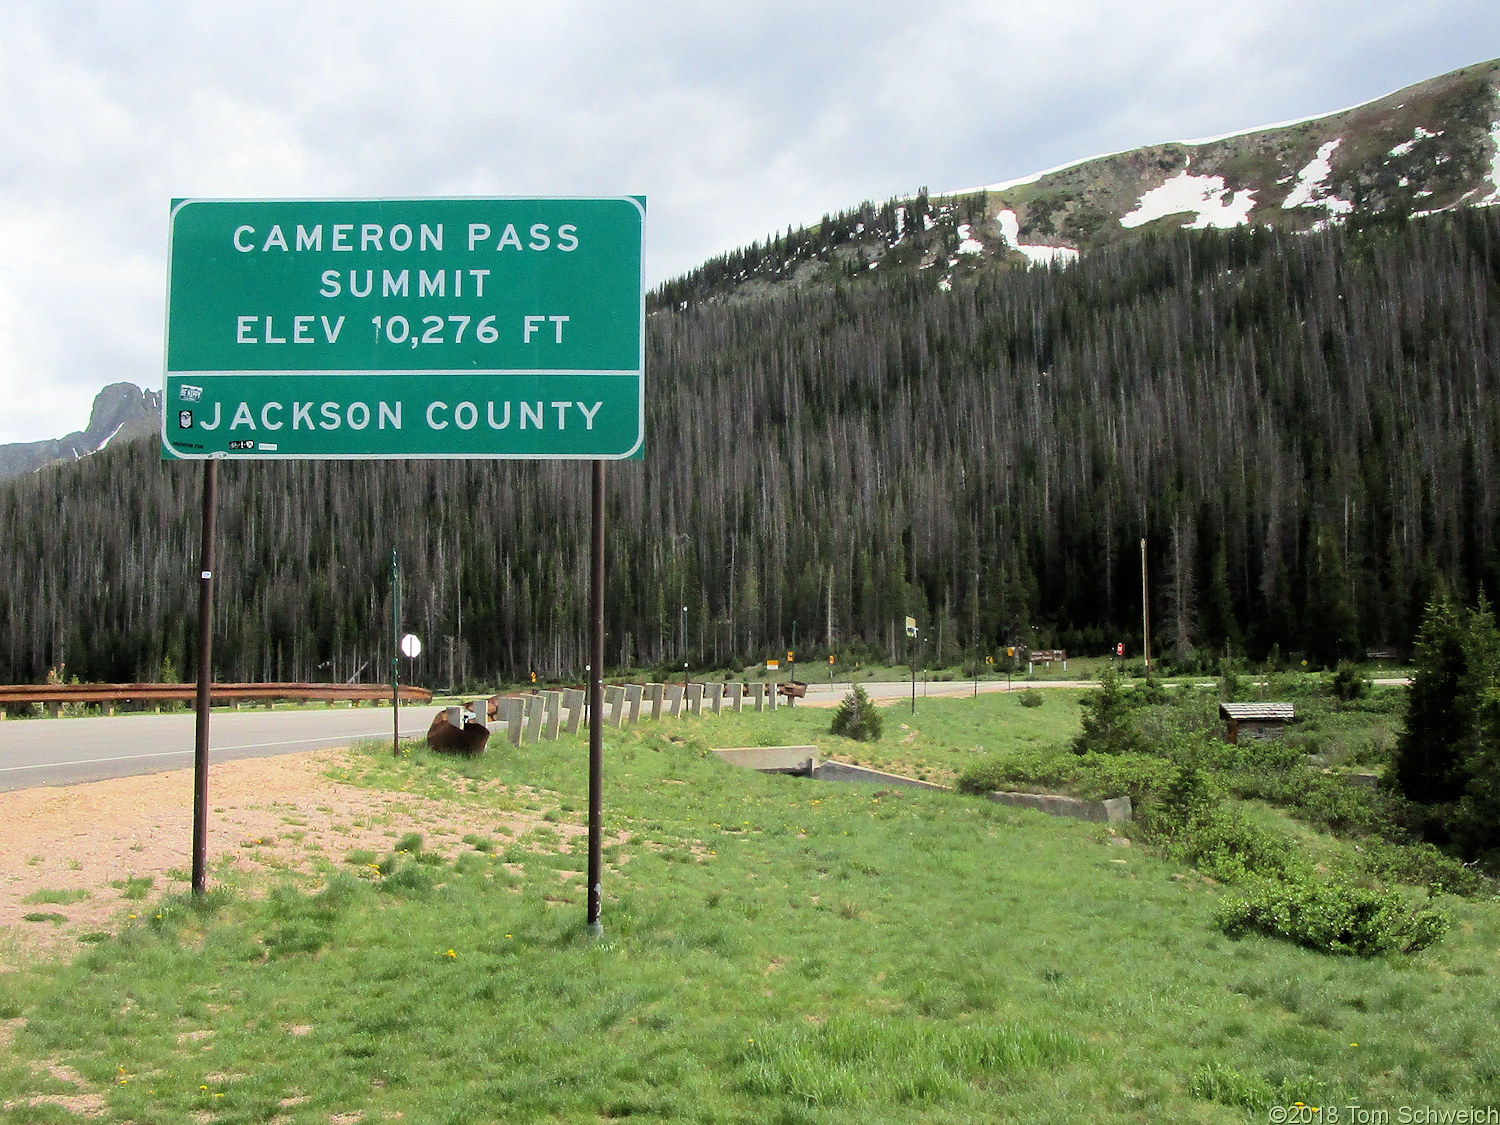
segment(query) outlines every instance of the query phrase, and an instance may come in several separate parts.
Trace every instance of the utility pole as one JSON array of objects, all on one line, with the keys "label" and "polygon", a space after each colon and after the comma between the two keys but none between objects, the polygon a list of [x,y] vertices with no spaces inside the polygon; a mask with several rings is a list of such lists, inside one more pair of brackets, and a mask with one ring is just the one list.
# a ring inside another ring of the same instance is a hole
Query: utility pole
[{"label": "utility pole", "polygon": [[[795,653],[797,645],[797,623],[794,619],[792,623],[792,646],[788,653],[788,683],[795,683]],[[788,695],[788,707],[795,707],[795,695]]]},{"label": "utility pole", "polygon": [[971,633],[972,657],[974,668],[974,696],[977,697],[977,684],[979,676],[979,654],[980,650],[977,625],[979,601],[979,573],[976,569],[974,573],[974,585],[972,605]]},{"label": "utility pole", "polygon": [[1141,537],[1140,544],[1143,602],[1142,610],[1143,614],[1143,643],[1146,673],[1147,681],[1151,681],[1151,658],[1150,635],[1149,602],[1149,590],[1147,566],[1147,538]]}]

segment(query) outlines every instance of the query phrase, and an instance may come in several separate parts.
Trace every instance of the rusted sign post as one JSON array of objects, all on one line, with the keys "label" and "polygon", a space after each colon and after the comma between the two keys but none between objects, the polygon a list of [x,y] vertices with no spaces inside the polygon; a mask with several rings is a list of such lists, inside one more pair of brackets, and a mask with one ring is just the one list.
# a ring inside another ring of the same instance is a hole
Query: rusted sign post
[{"label": "rusted sign post", "polygon": [[202,497],[202,533],[200,547],[199,641],[196,705],[192,850],[192,891],[200,895],[206,891],[206,838],[207,834],[209,729],[212,677],[212,640],[213,572],[215,564],[215,529],[217,474],[217,461],[211,459],[204,462]]}]

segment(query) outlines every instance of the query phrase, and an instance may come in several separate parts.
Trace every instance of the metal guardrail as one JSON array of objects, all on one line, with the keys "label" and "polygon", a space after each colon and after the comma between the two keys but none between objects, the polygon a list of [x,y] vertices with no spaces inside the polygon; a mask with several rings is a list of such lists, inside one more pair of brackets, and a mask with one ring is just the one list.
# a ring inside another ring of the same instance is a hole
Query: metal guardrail
[{"label": "metal guardrail", "polygon": [[[164,684],[158,683],[96,684],[0,685],[0,706],[42,703],[56,714],[63,704],[100,704],[106,707],[124,703],[193,702],[196,698],[197,684]],[[258,683],[214,683],[210,689],[211,703],[263,702],[268,706],[278,701],[378,703],[391,699],[390,685],[371,684]],[[403,685],[399,694],[403,703],[428,703],[433,694],[427,689]]]}]

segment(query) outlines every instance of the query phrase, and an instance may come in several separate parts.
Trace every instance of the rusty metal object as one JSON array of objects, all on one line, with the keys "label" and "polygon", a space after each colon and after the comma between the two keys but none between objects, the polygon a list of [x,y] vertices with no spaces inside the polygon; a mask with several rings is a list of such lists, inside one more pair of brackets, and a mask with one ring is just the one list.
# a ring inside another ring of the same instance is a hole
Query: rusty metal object
[{"label": "rusty metal object", "polygon": [[[0,705],[31,703],[98,703],[191,701],[196,698],[197,685],[150,683],[116,684],[85,684],[0,685]],[[214,703],[241,701],[382,701],[389,698],[389,685],[290,683],[213,683],[209,690]],[[422,703],[431,702],[431,690],[402,685],[401,700]]]},{"label": "rusty metal object", "polygon": [[461,728],[453,725],[448,718],[448,713],[445,709],[438,712],[429,728],[426,738],[429,748],[436,752],[455,754],[466,757],[475,757],[484,751],[490,734],[489,728],[476,722],[465,722]]}]

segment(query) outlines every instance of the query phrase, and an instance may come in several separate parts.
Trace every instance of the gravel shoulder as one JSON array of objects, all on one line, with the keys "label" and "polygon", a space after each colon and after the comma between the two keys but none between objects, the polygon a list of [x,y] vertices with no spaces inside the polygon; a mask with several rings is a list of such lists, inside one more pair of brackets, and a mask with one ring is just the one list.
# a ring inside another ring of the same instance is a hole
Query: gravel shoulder
[{"label": "gravel shoulder", "polygon": [[[87,935],[116,931],[165,894],[186,891],[190,881],[193,777],[191,769],[66,786],[0,792],[0,972],[52,957],[71,958]],[[421,832],[430,848],[452,847],[467,833],[522,835],[543,821],[540,812],[468,808],[464,803],[372,791],[337,779],[349,750],[322,750],[217,764],[210,770],[208,848],[210,884],[270,885],[275,877],[303,878],[342,863],[351,849],[389,852],[395,839],[409,831]],[[552,828],[570,836],[577,826],[553,823]]]}]

